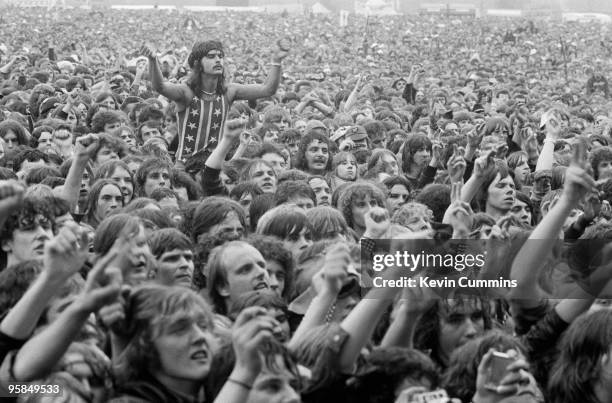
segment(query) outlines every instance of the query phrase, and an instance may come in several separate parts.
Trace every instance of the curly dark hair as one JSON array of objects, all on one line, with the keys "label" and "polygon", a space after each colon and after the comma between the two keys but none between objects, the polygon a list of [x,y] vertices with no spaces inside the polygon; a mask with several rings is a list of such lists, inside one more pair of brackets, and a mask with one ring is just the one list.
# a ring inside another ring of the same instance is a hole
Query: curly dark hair
[{"label": "curly dark hair", "polygon": [[319,133],[315,131],[311,131],[311,132],[302,137],[300,141],[296,157],[296,162],[295,167],[305,172],[308,172],[308,166],[307,161],[305,156],[307,148],[313,141],[317,140],[327,145],[329,154],[325,171],[329,172],[332,168],[332,143],[326,135]]},{"label": "curly dark hair", "polygon": [[293,292],[294,280],[294,260],[291,252],[284,247],[283,242],[272,236],[261,235],[257,234],[251,234],[245,241],[257,249],[262,255],[266,261],[275,261],[279,263],[284,270],[285,278],[285,285],[281,295],[285,301],[288,301]]},{"label": "curly dark hair", "polygon": [[[431,351],[430,356],[439,366],[444,367],[444,363],[442,360],[439,342],[440,332],[440,322],[442,319],[445,311],[449,312],[453,309],[450,305],[448,300],[436,300],[433,304],[421,317],[416,325],[414,343],[415,348],[424,351]],[[482,306],[482,312],[484,325],[484,329],[488,330],[493,328],[493,321],[491,313],[489,309],[489,301],[481,297],[456,294],[452,300],[455,301],[454,307],[461,306],[468,304],[476,304]]]},{"label": "curly dark hair", "polygon": [[[200,62],[203,57],[205,57],[208,52],[212,50],[217,50],[224,52],[222,43],[218,41],[208,41],[204,42],[199,42],[194,45],[188,59],[188,63],[192,71],[186,82],[192,91],[198,96],[200,95],[203,89],[202,78],[202,66]],[[215,94],[222,95],[227,92],[225,69],[217,83]]]},{"label": "curly dark hair", "polygon": [[607,147],[600,147],[592,151],[590,158],[591,166],[593,171],[594,179],[597,180],[599,179],[599,175],[598,166],[602,161],[608,161],[612,162],[612,147],[605,146]]}]

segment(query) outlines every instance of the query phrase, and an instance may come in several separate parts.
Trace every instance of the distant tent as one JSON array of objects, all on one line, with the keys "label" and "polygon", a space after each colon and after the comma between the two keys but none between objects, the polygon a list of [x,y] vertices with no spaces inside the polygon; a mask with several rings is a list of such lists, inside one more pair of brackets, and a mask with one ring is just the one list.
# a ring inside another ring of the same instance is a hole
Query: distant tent
[{"label": "distant tent", "polygon": [[372,8],[373,9],[380,8],[384,8],[388,6],[387,2],[386,2],[383,0],[368,0],[366,3],[366,7]]},{"label": "distant tent", "polygon": [[314,4],[311,9],[313,13],[318,14],[328,14],[332,12],[320,3],[318,2]]}]

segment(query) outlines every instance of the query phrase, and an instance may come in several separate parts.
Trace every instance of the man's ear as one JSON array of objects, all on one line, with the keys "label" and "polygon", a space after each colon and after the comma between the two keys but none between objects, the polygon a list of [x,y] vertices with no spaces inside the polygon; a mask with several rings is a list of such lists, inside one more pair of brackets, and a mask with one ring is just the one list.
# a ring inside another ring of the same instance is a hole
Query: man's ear
[{"label": "man's ear", "polygon": [[228,298],[230,294],[229,291],[229,285],[227,284],[222,284],[224,285],[219,285],[215,287],[216,290],[219,295],[225,298]]},{"label": "man's ear", "polygon": [[1,246],[2,250],[6,253],[11,253],[13,248],[13,244],[12,240],[4,240],[3,242],[2,240]]}]

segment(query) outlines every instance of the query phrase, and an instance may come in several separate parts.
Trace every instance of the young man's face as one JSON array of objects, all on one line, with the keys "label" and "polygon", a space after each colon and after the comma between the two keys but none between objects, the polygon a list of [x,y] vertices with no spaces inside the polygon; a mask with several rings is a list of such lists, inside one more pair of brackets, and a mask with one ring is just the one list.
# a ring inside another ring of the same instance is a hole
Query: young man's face
[{"label": "young man's face", "polygon": [[268,153],[263,155],[262,155],[261,159],[269,163],[273,168],[277,175],[286,170],[287,166],[285,159],[280,155],[276,153]]},{"label": "young man's face", "polygon": [[104,186],[101,190],[97,200],[96,217],[100,222],[109,215],[113,211],[122,207],[123,207],[123,196],[121,190],[117,186],[109,184]]},{"label": "young man's face", "polygon": [[307,164],[307,169],[310,171],[317,172],[325,171],[329,157],[329,152],[327,144],[315,139],[308,145],[305,152],[305,156]]},{"label": "young man's face", "polygon": [[44,246],[47,241],[53,237],[52,222],[46,217],[39,214],[32,218],[28,217],[24,217],[20,219],[19,226],[13,233],[11,239],[3,243],[2,248],[9,256],[9,264],[19,263],[28,260],[42,260],[44,253]]},{"label": "young man's face", "polygon": [[141,135],[143,143],[150,139],[154,137],[161,137],[161,134],[158,128],[156,127],[143,126],[141,130]]},{"label": "young man's face", "polygon": [[165,252],[157,259],[158,265],[158,278],[163,284],[181,286],[188,288],[191,288],[192,280],[194,269],[193,252],[190,250],[175,249]]},{"label": "young man's face", "polygon": [[198,310],[195,312],[185,313],[184,318],[177,315],[172,316],[173,322],[165,324],[163,333],[153,341],[154,348],[159,360],[159,368],[153,369],[153,374],[158,378],[170,378],[178,380],[200,382],[209,374],[212,356],[217,344],[211,328],[206,325],[207,313]]},{"label": "young man's face", "polygon": [[311,188],[314,192],[316,197],[317,202],[317,206],[329,206],[331,201],[331,190],[329,186],[326,181],[320,178],[315,178],[311,180],[310,179],[309,184]]},{"label": "young man's face", "polygon": [[102,146],[104,147],[101,147],[96,155],[95,162],[97,166],[101,165],[105,162],[112,160],[118,160],[119,158],[118,153],[114,150],[106,146]]},{"label": "young man's face", "polygon": [[473,300],[447,300],[447,306],[441,308],[439,323],[439,340],[438,340],[440,352],[444,357],[448,358],[455,349],[481,334],[484,330],[484,318],[482,305],[479,301]]},{"label": "young man's face", "polygon": [[502,211],[509,211],[515,203],[515,185],[513,179],[509,175],[504,178],[501,178],[499,172],[493,181],[492,181],[487,190],[488,194],[487,201],[487,205],[495,209]]},{"label": "young man's face", "polygon": [[201,60],[202,72],[206,74],[219,76],[223,74],[224,68],[224,53],[219,50],[213,49],[208,52]]},{"label": "young man's face", "polygon": [[54,146],[52,146],[53,142],[53,138],[52,133],[45,131],[44,131],[39,136],[37,149],[43,152],[47,152],[47,151]]},{"label": "young man's face", "polygon": [[234,301],[241,295],[250,291],[270,289],[269,278],[264,258],[258,250],[247,244],[229,246],[225,251],[223,257],[224,266],[227,272],[227,283],[223,290],[220,290],[220,294],[229,298],[230,301]]},{"label": "young man's face", "polygon": [[276,364],[274,369],[269,369],[266,365],[262,365],[262,370],[255,380],[252,391],[249,393],[247,403],[301,403],[301,398],[297,391],[299,388],[299,382],[295,375],[290,371],[287,368],[282,358],[279,354],[276,358]]},{"label": "young man's face", "polygon": [[597,167],[598,173],[598,178],[601,179],[607,179],[612,177],[612,161],[610,160],[603,160],[598,163]]},{"label": "young man's face", "polygon": [[261,163],[254,166],[251,170],[251,180],[265,193],[275,193],[277,186],[277,178],[274,169],[265,164]]},{"label": "young man's face", "polygon": [[520,200],[521,199],[516,198],[514,204],[509,212],[514,216],[523,224],[528,226],[531,225],[531,210],[529,206],[525,203]]},{"label": "young man's face", "polygon": [[144,186],[145,196],[149,198],[153,191],[158,188],[170,188],[170,177],[169,173],[167,169],[159,169],[159,168],[151,171],[147,174]]},{"label": "young man's face", "polygon": [[113,180],[118,184],[121,189],[123,196],[125,205],[131,201],[133,194],[133,187],[132,178],[130,172],[119,166],[114,171],[110,177]]},{"label": "young man's face", "polygon": [[285,269],[281,263],[276,260],[267,259],[266,262],[266,266],[268,274],[270,281],[270,288],[280,296],[281,296],[285,288],[286,273]]},{"label": "young man's face", "polygon": [[119,121],[113,121],[115,122],[106,123],[104,126],[104,132],[109,133],[110,133],[114,130],[119,128],[121,126],[121,122]]},{"label": "young man's face", "polygon": [[372,209],[376,207],[380,207],[384,208],[384,206],[374,198],[369,197],[371,196],[366,195],[365,197],[354,200],[351,205],[353,222],[355,226],[365,228],[365,215]]},{"label": "young man's face", "polygon": [[16,134],[11,130],[8,130],[4,136],[3,139],[6,145],[6,148],[10,150],[18,145],[18,138]]},{"label": "young man's face", "polygon": [[395,184],[389,191],[389,195],[388,200],[390,209],[393,214],[403,205],[409,200],[410,194],[409,190],[405,186],[401,184]]},{"label": "young man's face", "polygon": [[119,135],[122,140],[129,146],[133,147],[136,146],[136,140],[134,136],[131,132],[131,131],[126,128],[121,131]]},{"label": "young man's face", "polygon": [[203,237],[215,235],[227,240],[236,240],[243,237],[245,230],[237,214],[233,211],[230,211],[222,221],[217,224],[211,226],[207,232],[203,233],[198,236],[198,240],[200,243]]}]

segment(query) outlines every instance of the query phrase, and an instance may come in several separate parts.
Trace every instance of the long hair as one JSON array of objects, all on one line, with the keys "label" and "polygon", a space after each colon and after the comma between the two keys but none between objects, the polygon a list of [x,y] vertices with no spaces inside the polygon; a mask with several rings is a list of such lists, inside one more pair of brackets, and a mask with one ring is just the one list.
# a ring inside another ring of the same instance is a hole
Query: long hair
[{"label": "long hair", "polygon": [[208,329],[213,329],[213,316],[210,306],[196,293],[181,287],[172,287],[156,285],[145,285],[135,289],[131,292],[126,304],[125,337],[129,340],[127,345],[118,358],[115,370],[120,383],[142,378],[144,374],[160,367],[159,357],[153,342],[160,336],[165,333],[170,326],[185,318],[204,320]]},{"label": "long hair", "polygon": [[344,217],[347,224],[350,228],[354,229],[354,222],[352,210],[352,205],[356,200],[365,198],[367,196],[375,200],[380,207],[385,208],[385,204],[386,196],[383,190],[373,183],[365,181],[356,181],[358,182],[353,182],[343,189],[338,200],[338,208]]},{"label": "long hair", "polygon": [[563,337],[559,347],[560,353],[553,367],[548,386],[548,397],[552,403],[578,402],[591,403],[601,403],[594,391],[594,385],[602,373],[602,357],[609,354],[609,349],[612,342],[612,311],[602,310],[587,315],[583,315],[573,322]]},{"label": "long hair", "polygon": [[327,136],[316,132],[310,132],[301,138],[298,149],[296,157],[296,162],[295,167],[305,172],[308,172],[308,165],[305,154],[307,149],[310,144],[316,140],[327,145],[328,149],[328,158],[325,170],[327,172],[331,171],[332,163],[332,144]]},{"label": "long hair", "polygon": [[[120,194],[123,194],[121,188],[116,182],[111,179],[100,179],[94,183],[89,193],[89,197],[87,203],[87,210],[85,222],[95,227],[100,223],[96,217],[96,213],[98,208],[98,199],[101,192],[104,187],[108,185],[115,186],[119,190]],[[124,202],[122,197],[122,207],[124,206]]]},{"label": "long hair", "polygon": [[[194,45],[188,59],[188,63],[191,69],[191,72],[186,82],[186,83],[197,97],[200,95],[203,89],[202,80],[202,67],[200,61],[210,50],[219,50],[223,52],[223,45],[218,41],[207,41],[205,42],[199,42]],[[215,93],[219,95],[224,95],[227,91],[225,69],[225,65],[223,72],[217,82],[217,86],[215,89]]]},{"label": "long hair", "polygon": [[469,342],[455,350],[451,356],[448,369],[444,373],[443,383],[445,388],[452,396],[460,398],[463,401],[470,401],[476,392],[476,380],[478,372],[478,368],[483,356],[492,348],[501,351],[505,351],[513,349],[524,354],[526,353],[525,348],[517,338],[500,330],[490,330],[482,336]]},{"label": "long hair", "polygon": [[[442,311],[452,309],[448,300],[436,300],[430,309],[423,314],[417,323],[414,342],[414,347],[422,351],[430,351],[430,356],[437,364],[442,365],[439,341],[440,333],[440,323],[443,313]],[[485,331],[493,327],[493,319],[491,315],[489,301],[480,297],[456,294],[453,298],[455,302],[455,306],[470,304],[481,304],[482,308],[484,327]]]},{"label": "long hair", "polygon": [[275,236],[283,240],[287,239],[293,236],[299,235],[302,230],[306,229],[311,233],[312,227],[303,209],[294,205],[281,204],[265,213],[259,220],[256,230],[256,234]]},{"label": "long hair", "polygon": [[495,168],[484,177],[478,190],[474,198],[472,207],[475,207],[475,211],[482,212],[486,212],[486,209],[488,197],[488,189],[491,184],[494,181],[498,174],[500,175],[500,180],[505,178],[510,175],[509,168],[504,160],[496,159],[495,162]]},{"label": "long hair", "polygon": [[192,240],[197,244],[199,236],[208,232],[212,226],[219,224],[225,220],[230,213],[234,213],[242,225],[245,230],[247,227],[245,215],[243,207],[235,201],[225,197],[212,196],[205,199],[197,206],[193,215],[192,222]]}]

